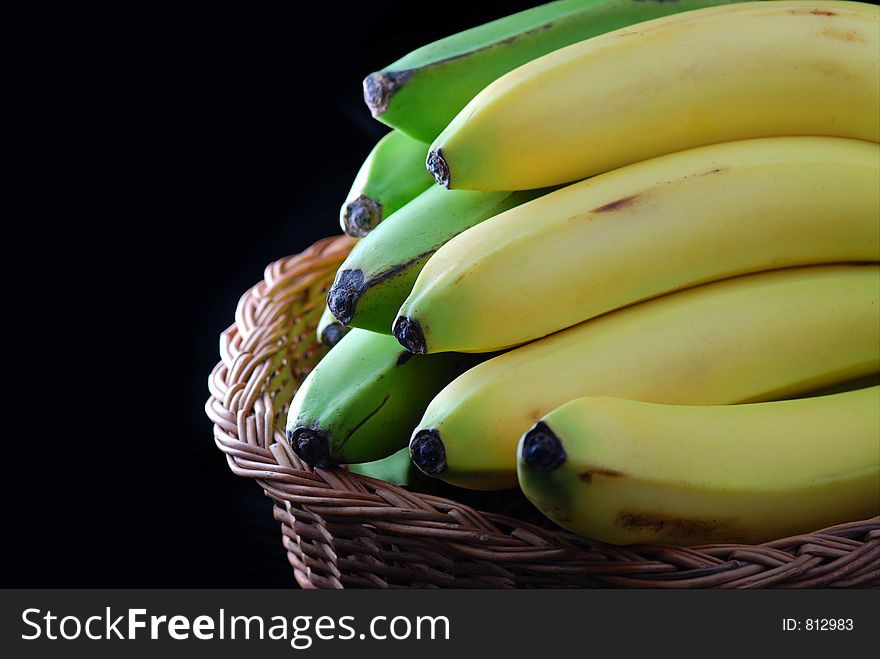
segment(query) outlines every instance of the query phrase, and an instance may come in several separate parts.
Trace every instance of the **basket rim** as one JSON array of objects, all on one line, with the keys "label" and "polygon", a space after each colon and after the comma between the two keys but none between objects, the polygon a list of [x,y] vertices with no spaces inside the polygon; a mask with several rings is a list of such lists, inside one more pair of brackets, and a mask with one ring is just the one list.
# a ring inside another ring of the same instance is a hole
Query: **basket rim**
[{"label": "basket rim", "polygon": [[282,543],[299,586],[310,588],[442,586],[456,587],[581,586],[655,588],[855,587],[880,585],[880,517],[850,522],[757,545],[718,544],[683,547],[660,545],[611,546],[561,530],[546,529],[505,515],[479,511],[450,499],[421,493],[339,468],[318,469],[303,463],[288,446],[281,422],[287,404],[276,410],[275,401],[289,396],[322,352],[314,344],[314,330],[324,303],[324,292],[355,241],[345,235],[320,240],[303,252],[280,259],[266,266],[263,279],[241,296],[231,325],[220,335],[220,360],[208,378],[209,397],[204,408],[213,425],[214,440],[234,475],[254,479],[274,502],[274,518],[282,524]]}]

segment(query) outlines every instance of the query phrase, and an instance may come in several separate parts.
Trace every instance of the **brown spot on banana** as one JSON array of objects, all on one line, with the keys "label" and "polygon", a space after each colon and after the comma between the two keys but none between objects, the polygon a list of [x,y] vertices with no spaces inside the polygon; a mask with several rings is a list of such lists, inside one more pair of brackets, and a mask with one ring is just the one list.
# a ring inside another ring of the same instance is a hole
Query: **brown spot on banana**
[{"label": "brown spot on banana", "polygon": [[628,207],[632,205],[640,198],[641,194],[636,194],[634,195],[626,196],[593,209],[589,212],[594,213],[599,213],[620,210]]},{"label": "brown spot on banana", "polygon": [[689,518],[658,513],[633,512],[621,511],[617,516],[615,522],[617,526],[630,531],[649,531],[681,540],[687,540],[692,538],[703,539],[717,537],[737,537],[741,534],[735,525],[723,520],[713,519]]},{"label": "brown spot on banana", "polygon": [[[652,191],[649,189],[641,192],[623,197],[590,210],[589,213],[600,213],[617,211],[629,208],[641,201],[647,195]],[[701,177],[725,172],[730,168],[726,167],[717,167],[700,173],[690,174],[679,179],[681,181],[697,177]],[[657,184],[670,184],[674,181],[662,181]],[[569,219],[579,219],[584,216],[578,215]]]},{"label": "brown spot on banana", "polygon": [[825,9],[814,8],[810,9],[804,8],[794,8],[789,10],[789,13],[793,15],[804,15],[829,16],[835,16],[838,14],[833,11]]},{"label": "brown spot on banana", "polygon": [[831,27],[827,27],[822,30],[823,37],[854,43],[864,43],[866,40],[862,34],[855,30],[839,30]]},{"label": "brown spot on banana", "polygon": [[612,478],[624,477],[625,473],[615,470],[597,467],[589,467],[587,470],[579,474],[579,479],[586,484],[590,484],[594,476],[602,476]]}]

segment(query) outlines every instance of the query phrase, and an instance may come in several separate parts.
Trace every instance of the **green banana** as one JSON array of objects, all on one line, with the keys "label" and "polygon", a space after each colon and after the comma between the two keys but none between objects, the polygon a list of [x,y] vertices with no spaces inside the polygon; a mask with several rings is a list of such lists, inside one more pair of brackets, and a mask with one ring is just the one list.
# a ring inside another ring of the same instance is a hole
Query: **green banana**
[{"label": "green banana", "polygon": [[347,332],[348,328],[337,321],[328,307],[325,306],[316,329],[316,333],[318,342],[330,348],[334,347]]},{"label": "green banana", "polygon": [[339,341],[306,377],[291,402],[287,420],[287,437],[295,453],[310,465],[321,467],[341,463],[369,462],[383,458],[406,446],[409,435],[431,398],[455,377],[482,360],[471,355],[448,353],[441,355],[414,358],[390,336],[362,330],[352,330]]},{"label": "green banana", "polygon": [[450,191],[434,185],[418,196],[356,244],[338,271],[335,281],[328,295],[328,305],[335,317],[343,324],[389,334],[398,311],[428,258],[451,238],[478,223],[543,194],[547,190],[535,190],[519,192],[498,192]]},{"label": "green banana", "polygon": [[683,290],[615,311],[492,358],[456,378],[432,400],[411,439],[410,447],[414,462],[425,472],[456,485],[478,489],[499,489],[516,486],[516,445],[523,433],[545,414],[573,398],[602,395],[673,404],[711,405],[770,400],[876,373],[880,368],[880,268],[876,265],[823,265],[751,274]]},{"label": "green banana", "polygon": [[559,0],[502,18],[431,43],[412,52],[383,69],[366,77],[363,84],[365,101],[375,118],[422,141],[431,142],[475,95],[495,79],[525,63],[558,49],[594,36],[657,17],[742,0]]},{"label": "green banana", "polygon": [[413,464],[410,458],[408,448],[404,447],[391,455],[376,461],[358,464],[353,464],[348,467],[349,471],[381,480],[397,485],[412,485],[430,480]]},{"label": "green banana", "polygon": [[549,517],[567,529],[599,541],[618,544],[655,543],[687,545],[720,542],[759,543],[850,520],[863,519],[880,514],[880,386],[826,396],[740,405],[668,405],[604,397],[579,398],[550,412],[522,437],[518,449],[518,482],[529,499]]},{"label": "green banana", "polygon": [[340,212],[340,224],[345,233],[354,237],[363,237],[383,220],[388,217],[435,182],[424,166],[428,148],[427,144],[411,138],[399,131],[392,131],[383,137],[372,150],[358,172]]}]

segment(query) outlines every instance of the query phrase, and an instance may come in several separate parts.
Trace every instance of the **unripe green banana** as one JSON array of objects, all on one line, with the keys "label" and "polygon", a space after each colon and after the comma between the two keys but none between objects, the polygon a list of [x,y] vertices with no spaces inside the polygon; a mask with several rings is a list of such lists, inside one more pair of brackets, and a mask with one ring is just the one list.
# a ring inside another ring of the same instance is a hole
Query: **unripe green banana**
[{"label": "unripe green banana", "polygon": [[410,53],[382,70],[372,74],[364,80],[364,98],[374,117],[418,139],[431,142],[468,102],[484,87],[503,74],[527,62],[552,51],[599,34],[657,17],[708,6],[726,4],[732,0],[560,0],[508,16],[431,43]]},{"label": "unripe green banana", "polygon": [[372,150],[358,172],[340,212],[340,224],[345,233],[354,237],[365,236],[380,223],[434,183],[432,176],[425,170],[425,160],[427,152],[427,144],[411,138],[398,131],[392,131],[383,137]]},{"label": "unripe green banana", "polygon": [[523,433],[548,412],[571,399],[587,396],[612,396],[660,403],[710,405],[770,400],[880,372],[880,268],[876,265],[823,265],[752,274],[687,289],[615,311],[492,358],[456,378],[432,400],[412,437],[409,450],[420,469],[453,484],[476,489],[499,489],[516,486],[516,446]]},{"label": "unripe green banana", "polygon": [[410,202],[356,244],[338,271],[335,281],[328,295],[328,305],[335,317],[343,324],[389,334],[400,306],[410,292],[412,285],[428,258],[448,240],[466,229],[495,215],[543,194],[543,190],[486,193],[469,191],[449,191],[437,186],[433,186]]},{"label": "unripe green banana", "polygon": [[523,436],[518,446],[518,473],[521,489],[540,510],[563,527],[595,540],[617,544],[650,543],[689,545],[715,542],[756,544],[848,521],[880,515],[880,386],[826,396],[742,405],[668,405],[605,397],[579,398],[554,409]]},{"label": "unripe green banana", "polygon": [[472,355],[448,354],[414,358],[390,336],[362,330],[351,330],[329,351],[308,375],[297,391],[288,411],[287,436],[293,450],[307,463],[320,467],[342,463],[369,462],[383,458],[405,446],[411,432],[431,398],[455,377],[480,361]]},{"label": "unripe green banana", "polygon": [[880,261],[880,145],[871,142],[841,138],[801,136],[753,139],[705,146],[636,163],[563,188],[490,219],[458,235],[436,252],[424,267],[399,312],[394,331],[405,348],[417,353],[490,351],[521,344],[638,301],[697,284],[762,270],[824,263]]},{"label": "unripe green banana", "polygon": [[348,328],[337,321],[328,307],[325,306],[316,329],[316,333],[318,342],[330,348],[334,347],[347,332]]},{"label": "unripe green banana", "polygon": [[412,462],[410,458],[408,448],[405,447],[384,458],[371,462],[353,464],[348,467],[349,471],[381,480],[397,485],[406,485],[411,486],[421,482],[426,484],[430,481]]}]

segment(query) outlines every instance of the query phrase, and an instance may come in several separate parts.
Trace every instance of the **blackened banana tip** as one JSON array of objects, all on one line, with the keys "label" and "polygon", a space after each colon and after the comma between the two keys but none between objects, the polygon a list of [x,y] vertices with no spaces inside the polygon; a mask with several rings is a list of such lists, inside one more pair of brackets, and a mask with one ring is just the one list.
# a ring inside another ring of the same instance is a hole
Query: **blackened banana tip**
[{"label": "blackened banana tip", "polygon": [[420,470],[429,475],[436,475],[445,471],[447,467],[445,448],[437,429],[420,430],[413,438],[410,444],[410,454],[413,461]]},{"label": "blackened banana tip", "polygon": [[561,443],[553,431],[543,422],[539,422],[525,434],[523,442],[522,459],[525,464],[536,471],[548,473],[552,472],[564,463],[567,456]]},{"label": "blackened banana tip", "polygon": [[346,234],[355,237],[364,237],[382,221],[382,205],[377,201],[364,195],[360,195],[346,205],[343,215],[344,230]]},{"label": "blackened banana tip", "polygon": [[396,93],[406,82],[411,74],[407,71],[396,72],[392,71],[374,73],[365,77],[363,81],[363,92],[364,100],[374,118],[380,116],[385,113],[391,100]]},{"label": "blackened banana tip", "polygon": [[287,439],[293,451],[304,461],[311,466],[320,468],[327,467],[331,465],[328,437],[324,431],[304,426],[299,426],[287,432]]},{"label": "blackened banana tip", "polygon": [[372,74],[365,77],[363,81],[363,94],[364,100],[374,118],[383,114],[387,106],[390,95],[387,88],[387,80],[380,74]]},{"label": "blackened banana tip", "polygon": [[348,325],[353,318],[358,300],[363,290],[364,280],[364,274],[362,270],[345,270],[339,273],[328,294],[327,303],[332,314],[342,325]]},{"label": "blackened banana tip", "polygon": [[392,329],[392,333],[402,346],[411,353],[416,354],[425,354],[427,350],[425,338],[418,321],[405,316],[398,316],[395,321]]},{"label": "blackened banana tip", "polygon": [[332,323],[325,327],[322,332],[321,341],[324,345],[330,348],[334,347],[341,339],[345,334],[347,328],[340,323]]},{"label": "blackened banana tip", "polygon": [[450,185],[450,173],[448,164],[443,155],[442,148],[429,151],[426,162],[427,169],[435,179],[437,183],[449,189]]}]

